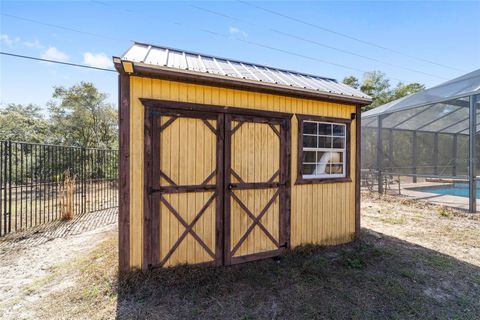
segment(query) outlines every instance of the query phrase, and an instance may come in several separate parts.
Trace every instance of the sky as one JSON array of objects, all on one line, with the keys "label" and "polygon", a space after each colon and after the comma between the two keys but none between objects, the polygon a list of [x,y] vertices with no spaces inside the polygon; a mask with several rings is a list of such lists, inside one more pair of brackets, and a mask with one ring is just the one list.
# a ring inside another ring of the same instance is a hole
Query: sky
[{"label": "sky", "polygon": [[[480,1],[463,2],[417,1],[408,2],[400,1],[307,1],[267,1],[263,2],[225,1],[206,2],[202,1],[153,1],[139,2],[117,1],[58,1],[46,2],[0,1],[0,51],[11,53],[112,69],[111,56],[121,56],[134,41],[144,42],[299,71],[342,80],[346,76],[352,75],[361,78],[365,71],[379,70],[385,73],[394,86],[399,82],[418,82],[430,87],[476,69],[480,68]],[[17,103],[33,103],[45,108],[55,86],[70,87],[82,81],[92,82],[103,92],[108,93],[108,101],[116,105],[118,81],[116,72],[99,71],[22,59],[0,55],[0,104]]]}]

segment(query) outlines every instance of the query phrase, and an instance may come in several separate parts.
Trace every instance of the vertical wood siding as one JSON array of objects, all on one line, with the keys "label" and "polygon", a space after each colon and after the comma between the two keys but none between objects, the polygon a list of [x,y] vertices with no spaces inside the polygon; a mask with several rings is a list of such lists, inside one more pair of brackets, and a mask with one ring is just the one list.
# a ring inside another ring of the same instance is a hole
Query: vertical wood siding
[{"label": "vertical wood siding", "polygon": [[[231,142],[232,146],[231,159],[231,167],[241,178],[245,182],[267,182],[280,168],[280,140],[268,124],[260,123],[246,122],[232,135]],[[248,189],[246,190],[235,190],[234,193],[253,214],[258,215],[267,204],[278,189]],[[277,250],[276,246],[259,227],[255,227],[233,256],[242,256],[266,251]],[[245,233],[252,223],[252,219],[246,214],[237,202],[232,199],[230,214],[230,249],[234,247]],[[279,196],[261,218],[261,223],[279,243]],[[241,182],[232,176],[230,180],[234,183]],[[233,121],[232,127],[236,126],[239,122]],[[276,129],[281,130],[277,124]],[[278,182],[278,177],[273,181]]]},{"label": "vertical wood siding", "polygon": [[[161,132],[160,170],[178,185],[200,185],[216,168],[216,135],[205,125],[201,119],[189,118],[178,118]],[[196,215],[213,195],[213,191],[209,192],[199,192],[164,194],[165,199],[179,214],[187,223],[191,223]],[[186,228],[173,215],[163,202],[160,206],[160,259],[162,262]],[[179,246],[163,265],[167,266],[182,263],[199,263],[212,261],[212,258],[198,242],[194,239],[192,235],[188,234]],[[205,243],[211,251],[215,253],[215,202],[212,202],[194,225],[193,230]],[[170,186],[172,185],[162,177],[160,181],[160,186]],[[171,118],[164,115],[161,119],[161,125]],[[209,184],[216,184],[215,177],[209,180]],[[217,127],[216,121],[209,120],[213,127]]]},{"label": "vertical wood siding", "polygon": [[[147,98],[254,109],[342,118],[350,119],[351,114],[356,112],[356,107],[351,105],[294,98],[222,88],[137,77],[131,77],[130,147],[130,267],[141,267],[143,254],[143,225],[144,177],[143,173],[144,153],[144,108],[138,98]],[[356,120],[352,121],[351,140],[351,154],[350,161],[352,182],[325,184],[295,185],[297,168],[297,134],[298,126],[297,119],[292,117],[292,158],[291,179],[292,183],[291,196],[291,245],[296,246],[308,243],[331,245],[350,241],[354,238],[355,228],[355,178],[356,132],[355,128]],[[205,257],[198,251],[199,261]],[[202,227],[210,228],[207,223],[202,223]],[[177,229],[172,226],[173,232],[182,232]],[[174,261],[182,261],[181,256]],[[171,161],[170,166],[175,165]],[[193,203],[197,204],[196,198]]]}]

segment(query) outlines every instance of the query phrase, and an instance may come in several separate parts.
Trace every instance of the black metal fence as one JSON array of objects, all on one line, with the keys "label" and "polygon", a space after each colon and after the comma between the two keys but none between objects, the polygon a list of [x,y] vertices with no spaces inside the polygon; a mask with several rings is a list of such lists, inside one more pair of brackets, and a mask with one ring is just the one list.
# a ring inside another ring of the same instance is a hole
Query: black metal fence
[{"label": "black metal fence", "polygon": [[67,209],[75,216],[90,212],[118,206],[118,150],[96,149],[6,141],[0,141],[0,236],[13,232],[26,229],[55,220],[62,219]]}]

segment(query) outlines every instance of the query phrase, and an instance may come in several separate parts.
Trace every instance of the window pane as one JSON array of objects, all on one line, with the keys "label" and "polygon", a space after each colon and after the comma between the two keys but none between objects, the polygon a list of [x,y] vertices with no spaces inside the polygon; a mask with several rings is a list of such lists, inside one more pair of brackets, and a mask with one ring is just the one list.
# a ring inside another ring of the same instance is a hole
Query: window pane
[{"label": "window pane", "polygon": [[334,137],[333,140],[333,148],[336,148],[341,149],[345,148],[345,138],[341,137]]},{"label": "window pane", "polygon": [[341,164],[331,164],[330,167],[331,167],[330,172],[332,174],[343,174],[343,165]]},{"label": "window pane", "polygon": [[330,124],[319,123],[318,125],[319,127],[319,135],[331,135],[332,133],[332,125]]},{"label": "window pane", "polygon": [[331,162],[339,163],[343,163],[344,162],[343,159],[343,152],[332,152],[331,155]]},{"label": "window pane", "polygon": [[317,137],[315,136],[305,136],[304,134],[303,139],[303,147],[310,148],[316,148],[317,146]]},{"label": "window pane", "polygon": [[317,124],[315,123],[308,122],[304,122],[303,127],[303,133],[306,134],[317,134]]},{"label": "window pane", "polygon": [[[319,178],[327,178],[330,174],[334,177],[345,176],[345,158],[347,133],[345,124],[335,123],[324,123],[312,121],[310,122],[303,122],[303,154],[301,162],[303,174],[313,179],[316,175]],[[340,152],[333,152],[336,148]]]},{"label": "window pane", "polygon": [[311,175],[314,174],[316,165],[312,164],[303,164],[302,167],[303,174],[307,175]]},{"label": "window pane", "polygon": [[303,162],[315,163],[316,161],[316,152],[314,151],[304,151],[303,154]]},{"label": "window pane", "polygon": [[329,152],[318,152],[317,155],[317,163],[321,164],[325,164],[332,160],[331,159],[332,154]]},{"label": "window pane", "polygon": [[330,165],[331,164],[327,164],[325,168],[325,174],[331,174]]},{"label": "window pane", "polygon": [[321,135],[318,139],[318,147],[321,148],[331,148],[332,138],[330,137],[321,137]]},{"label": "window pane", "polygon": [[323,175],[327,173],[328,173],[328,168],[330,166],[326,163],[321,163],[316,165],[316,169],[314,173],[316,175]]},{"label": "window pane", "polygon": [[333,135],[338,136],[345,136],[345,126],[343,125],[333,125]]}]

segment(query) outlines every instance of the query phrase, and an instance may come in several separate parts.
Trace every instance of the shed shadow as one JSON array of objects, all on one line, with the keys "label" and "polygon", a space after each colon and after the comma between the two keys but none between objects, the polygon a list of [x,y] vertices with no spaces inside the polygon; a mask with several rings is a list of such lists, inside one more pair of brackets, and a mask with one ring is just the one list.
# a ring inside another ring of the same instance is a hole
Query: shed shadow
[{"label": "shed shadow", "polygon": [[361,239],[354,243],[332,247],[305,246],[286,253],[276,260],[271,259],[227,267],[212,268],[185,266],[133,273],[120,281],[116,314],[118,319],[146,318],[153,319],[248,319],[252,318],[309,319],[421,318],[449,319],[454,318],[468,319],[480,314],[480,267],[414,244],[363,228]]},{"label": "shed shadow", "polygon": [[34,247],[58,238],[64,238],[93,230],[103,226],[116,223],[118,218],[118,208],[113,208],[89,212],[77,215],[73,219],[68,221],[62,220],[58,220],[50,222],[25,230],[11,233],[0,238],[0,256],[14,252],[22,249]]}]

